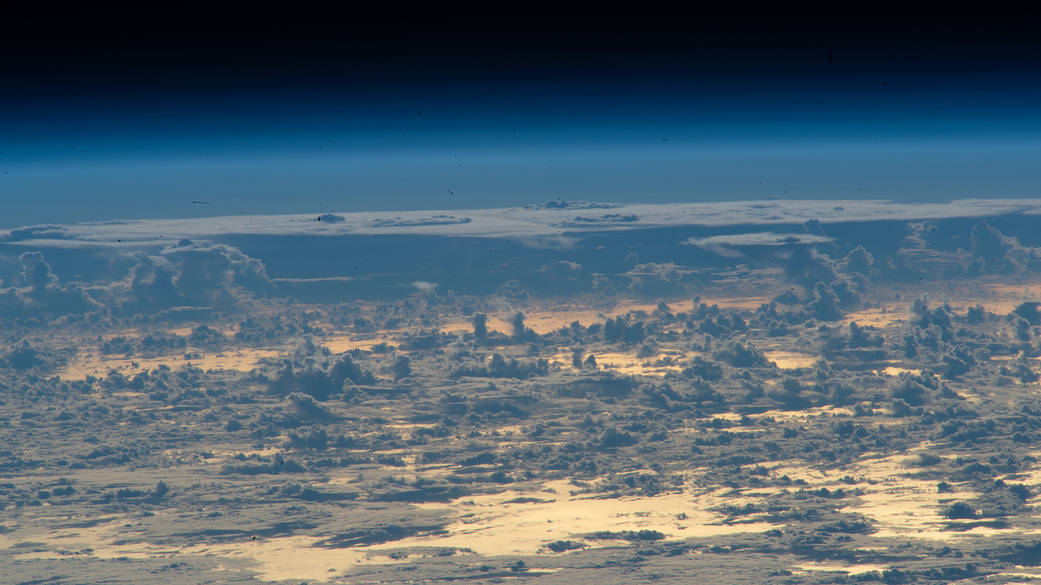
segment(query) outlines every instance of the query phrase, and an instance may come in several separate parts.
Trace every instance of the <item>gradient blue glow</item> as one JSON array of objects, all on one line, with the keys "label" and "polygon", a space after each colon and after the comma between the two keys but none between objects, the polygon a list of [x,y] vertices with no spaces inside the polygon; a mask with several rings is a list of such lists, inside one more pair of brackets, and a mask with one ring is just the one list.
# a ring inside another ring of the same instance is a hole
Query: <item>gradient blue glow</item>
[{"label": "gradient blue glow", "polygon": [[724,87],[627,87],[552,93],[546,87],[514,87],[411,95],[407,88],[383,95],[244,93],[170,97],[101,96],[76,104],[28,104],[0,119],[0,187],[4,204],[2,227],[41,223],[147,217],[511,206],[558,198],[642,202],[736,200],[778,197],[797,199],[857,198],[935,201],[971,197],[1033,197],[1041,192],[1041,116],[1032,105],[1039,92],[1031,88],[968,91],[900,80],[856,88],[764,89],[732,83]]}]

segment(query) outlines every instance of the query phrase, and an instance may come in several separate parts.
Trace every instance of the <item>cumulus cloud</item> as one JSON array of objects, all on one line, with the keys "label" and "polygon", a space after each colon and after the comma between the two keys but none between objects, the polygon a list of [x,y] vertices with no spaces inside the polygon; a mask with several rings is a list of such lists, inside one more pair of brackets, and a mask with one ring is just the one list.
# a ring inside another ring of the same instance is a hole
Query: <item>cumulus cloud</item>
[{"label": "cumulus cloud", "polygon": [[567,259],[544,264],[535,271],[527,281],[532,290],[544,294],[564,294],[591,289],[593,275],[587,273],[581,264]]},{"label": "cumulus cloud", "polygon": [[583,275],[583,268],[581,264],[568,260],[560,260],[542,266],[539,270],[543,275],[570,278],[579,277]]},{"label": "cumulus cloud", "polygon": [[785,271],[788,278],[797,283],[808,287],[814,285],[818,282],[832,282],[838,278],[834,260],[827,255],[807,246],[792,246],[785,265]]},{"label": "cumulus cloud", "polygon": [[997,228],[985,223],[979,223],[973,227],[970,234],[971,250],[973,261],[970,267],[970,272],[978,274],[987,272],[1016,273],[1041,268],[1041,252],[1038,248],[1023,246],[1016,237],[1003,235]]},{"label": "cumulus cloud", "polygon": [[25,284],[29,286],[34,293],[39,294],[52,286],[57,284],[58,278],[53,272],[50,265],[46,261],[42,253],[38,252],[28,252],[21,255],[20,260],[22,267],[22,277]]},{"label": "cumulus cloud", "polygon": [[316,345],[311,339],[307,339],[297,349],[292,357],[284,360],[279,365],[277,371],[262,375],[268,380],[269,392],[284,396],[300,393],[324,401],[336,395],[353,393],[353,385],[373,385],[378,381],[371,372],[365,369],[348,354],[333,355],[326,349]]},{"label": "cumulus cloud", "polygon": [[872,268],[874,264],[874,257],[861,245],[857,245],[854,249],[847,254],[842,260],[841,265],[847,272],[861,275],[866,278],[870,276]]},{"label": "cumulus cloud", "polygon": [[838,307],[840,301],[838,296],[832,288],[822,282],[817,282],[814,287],[812,299],[809,304],[809,308],[814,316],[819,319],[827,321],[834,320],[841,318],[841,312]]},{"label": "cumulus cloud", "polygon": [[204,245],[183,239],[175,245],[165,248],[156,256],[140,252],[135,255],[136,262],[124,287],[117,291],[118,303],[123,311],[154,311],[179,306],[205,306],[225,309],[234,307],[249,297],[266,295],[272,286],[262,262],[226,245]]},{"label": "cumulus cloud", "polygon": [[665,296],[671,294],[677,294],[685,291],[685,285],[693,281],[693,271],[689,269],[670,262],[660,263],[650,262],[637,265],[623,275],[629,282],[629,290],[638,295]]},{"label": "cumulus cloud", "polygon": [[10,318],[80,314],[98,311],[102,309],[101,305],[88,294],[79,283],[70,283],[62,284],[41,252],[31,251],[22,254],[19,258],[23,286],[0,289],[0,316]]}]

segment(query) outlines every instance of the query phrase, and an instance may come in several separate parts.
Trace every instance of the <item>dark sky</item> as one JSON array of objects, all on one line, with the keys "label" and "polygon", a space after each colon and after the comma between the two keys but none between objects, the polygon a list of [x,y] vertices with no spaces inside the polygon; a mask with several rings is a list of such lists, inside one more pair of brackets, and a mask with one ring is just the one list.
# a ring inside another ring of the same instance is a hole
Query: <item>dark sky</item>
[{"label": "dark sky", "polygon": [[881,5],[829,5],[798,11],[779,6],[767,10],[748,4],[735,4],[730,12],[715,3],[680,12],[636,7],[618,11],[521,5],[511,8],[489,4],[482,11],[438,6],[416,9],[392,4],[383,10],[353,6],[336,9],[224,9],[183,5],[156,11],[142,9],[137,14],[82,5],[71,9],[8,10],[0,37],[5,87],[27,91],[66,90],[75,94],[112,91],[132,92],[267,89],[286,84],[299,88],[341,89],[377,85],[423,87],[442,82],[590,84],[622,78],[667,81],[786,76],[801,83],[822,75],[848,77],[877,74],[937,75],[1015,73],[1037,66],[1039,21],[1024,14],[989,12],[977,9],[960,14],[949,9],[934,12],[886,11]]},{"label": "dark sky", "polygon": [[892,198],[914,200],[1038,195],[1041,176],[1034,163],[1041,154],[1041,48],[1035,39],[1038,22],[1016,13],[911,14],[835,5],[799,13],[753,9],[619,12],[516,6],[511,12],[428,9],[417,11],[398,5],[385,8],[269,12],[168,6],[165,13],[103,13],[86,6],[67,12],[9,13],[0,31],[0,226],[129,217],[512,205],[555,198],[662,201],[763,198]]}]

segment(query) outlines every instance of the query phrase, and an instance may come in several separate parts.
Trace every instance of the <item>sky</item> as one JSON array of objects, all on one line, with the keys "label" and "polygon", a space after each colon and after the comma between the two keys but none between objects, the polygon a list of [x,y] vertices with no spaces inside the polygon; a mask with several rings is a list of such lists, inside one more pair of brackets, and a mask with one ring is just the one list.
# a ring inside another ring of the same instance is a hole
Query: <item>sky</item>
[{"label": "sky", "polygon": [[1021,29],[987,25],[913,26],[821,28],[806,24],[787,31],[761,23],[606,32],[525,29],[432,31],[419,16],[395,32],[358,23],[342,28],[322,24],[332,15],[310,14],[279,28],[261,19],[235,34],[217,19],[187,35],[177,19],[156,30],[74,26],[78,14],[67,21],[42,21],[49,36],[27,34],[0,46],[0,227],[127,218],[497,207],[561,199],[643,202],[852,198],[935,201],[972,197],[1035,197],[1041,192],[1040,49]]}]

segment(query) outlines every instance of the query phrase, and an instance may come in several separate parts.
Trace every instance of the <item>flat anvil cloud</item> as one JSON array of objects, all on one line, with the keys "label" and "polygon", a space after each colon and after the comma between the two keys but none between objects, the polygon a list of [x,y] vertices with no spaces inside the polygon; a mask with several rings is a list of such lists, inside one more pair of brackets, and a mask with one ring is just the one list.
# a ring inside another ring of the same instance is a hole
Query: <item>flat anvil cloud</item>
[{"label": "flat anvil cloud", "polygon": [[984,217],[1012,214],[1041,215],[1041,199],[967,199],[943,203],[898,203],[882,200],[781,200],[730,202],[653,204],[621,204],[555,203],[521,208],[344,213],[326,214],[342,217],[344,221],[318,221],[319,214],[235,216],[182,219],[142,219],[39,226],[0,231],[0,243],[40,247],[124,246],[137,248],[150,245],[165,246],[181,238],[204,238],[231,235],[296,235],[325,236],[362,235],[439,235],[457,237],[517,238],[537,246],[539,241],[584,233],[651,228],[694,226],[707,227],[792,225],[815,219],[825,223],[862,222],[880,220],[919,220]]}]

